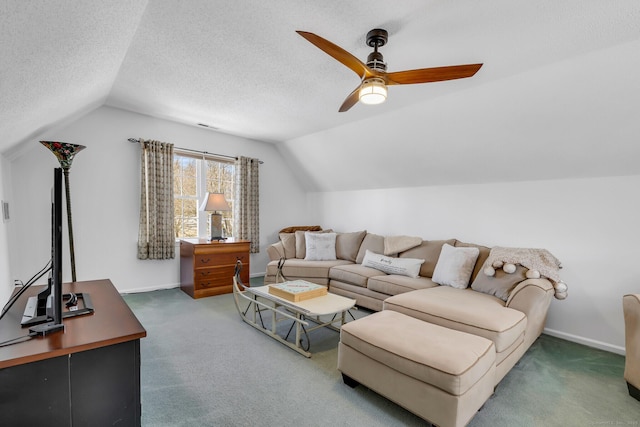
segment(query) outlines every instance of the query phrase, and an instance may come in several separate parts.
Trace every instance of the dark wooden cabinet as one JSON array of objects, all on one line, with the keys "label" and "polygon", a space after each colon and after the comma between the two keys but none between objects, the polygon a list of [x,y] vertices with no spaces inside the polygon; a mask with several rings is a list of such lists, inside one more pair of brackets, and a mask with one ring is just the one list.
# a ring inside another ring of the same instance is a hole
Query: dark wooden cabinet
[{"label": "dark wooden cabinet", "polygon": [[[63,292],[86,293],[91,296],[95,312],[91,314],[63,319],[65,330],[8,346],[0,347],[0,426],[140,426],[141,422],[140,377],[140,338],[146,336],[145,330],[109,280],[63,283]],[[29,329],[20,327],[20,322],[27,298],[42,290],[42,286],[33,286],[20,298],[0,323],[0,342],[27,334]]]},{"label": "dark wooden cabinet", "polygon": [[181,289],[195,299],[232,292],[233,280],[236,263],[239,259],[242,263],[241,278],[244,284],[249,286],[249,269],[250,265],[249,246],[250,242],[245,240],[210,241],[202,239],[186,239],[180,241],[180,265]]}]

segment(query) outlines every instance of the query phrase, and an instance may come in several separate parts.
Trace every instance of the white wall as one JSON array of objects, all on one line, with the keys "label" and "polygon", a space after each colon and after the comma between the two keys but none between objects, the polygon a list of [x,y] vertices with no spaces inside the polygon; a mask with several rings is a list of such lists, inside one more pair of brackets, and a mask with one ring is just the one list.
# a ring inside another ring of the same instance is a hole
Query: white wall
[{"label": "white wall", "polygon": [[[305,194],[280,155],[273,145],[145,116],[109,107],[101,107],[61,129],[49,132],[29,142],[11,162],[11,177],[14,200],[12,208],[14,217],[9,225],[8,239],[3,236],[4,228],[0,226],[0,244],[11,246],[10,279],[29,279],[50,257],[50,192],[54,168],[60,165],[52,154],[37,140],[56,140],[85,145],[86,149],[76,155],[70,173],[77,280],[109,278],[121,292],[127,292],[177,286],[179,282],[179,252],[174,260],[159,261],[151,260],[141,261],[136,258],[139,208],[139,145],[127,142],[130,137],[167,141],[181,147],[229,155],[245,155],[265,161],[260,167],[261,252],[251,256],[251,274],[263,274],[268,258],[264,247],[277,240],[277,231],[284,226],[304,222],[306,215]],[[71,280],[65,230],[64,281]],[[4,268],[1,279],[9,280]]]},{"label": "white wall", "polygon": [[[7,301],[14,287],[10,272],[10,250],[8,232],[11,220],[4,222],[0,217],[0,302]],[[10,164],[4,156],[0,155],[0,200],[4,201],[9,203],[10,212],[13,207],[11,195],[10,176]]]},{"label": "white wall", "polygon": [[320,222],[339,231],[354,231],[363,229],[383,235],[412,235],[430,239],[452,238],[489,246],[534,247],[547,249],[563,262],[561,277],[569,285],[569,296],[565,301],[552,300],[545,332],[574,341],[620,353],[624,352],[624,327],[622,309],[622,295],[640,291],[639,274],[637,270],[638,244],[640,240],[640,202],[635,195],[640,187],[640,176],[623,177],[489,184],[444,186],[316,193],[310,194],[310,202],[321,216]]}]

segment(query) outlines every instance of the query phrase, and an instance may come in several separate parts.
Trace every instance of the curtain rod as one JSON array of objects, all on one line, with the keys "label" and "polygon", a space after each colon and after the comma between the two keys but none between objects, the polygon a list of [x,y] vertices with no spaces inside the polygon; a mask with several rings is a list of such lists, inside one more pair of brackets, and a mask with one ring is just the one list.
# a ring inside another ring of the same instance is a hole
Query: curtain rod
[{"label": "curtain rod", "polygon": [[[210,155],[214,156],[227,158],[231,159],[238,160],[238,158],[234,156],[230,156],[221,154],[212,153],[205,151],[196,150],[178,147],[173,147],[178,150],[192,152],[200,154]],[[128,141],[132,143],[139,143],[140,141],[139,139],[133,138],[128,138]],[[259,164],[263,164],[264,162],[260,160],[259,159]]]}]

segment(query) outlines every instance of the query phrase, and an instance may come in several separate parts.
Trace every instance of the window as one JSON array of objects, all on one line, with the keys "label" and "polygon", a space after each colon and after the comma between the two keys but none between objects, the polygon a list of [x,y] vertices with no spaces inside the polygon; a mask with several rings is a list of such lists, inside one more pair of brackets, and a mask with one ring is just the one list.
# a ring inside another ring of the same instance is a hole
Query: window
[{"label": "window", "polygon": [[198,210],[200,204],[204,199],[206,192],[218,192],[223,193],[231,208],[230,211],[221,212],[223,216],[223,232],[225,236],[233,236],[233,222],[234,186],[235,167],[233,163],[209,156],[195,157],[191,154],[174,150],[174,215],[176,238],[192,238],[209,235],[209,213]]}]

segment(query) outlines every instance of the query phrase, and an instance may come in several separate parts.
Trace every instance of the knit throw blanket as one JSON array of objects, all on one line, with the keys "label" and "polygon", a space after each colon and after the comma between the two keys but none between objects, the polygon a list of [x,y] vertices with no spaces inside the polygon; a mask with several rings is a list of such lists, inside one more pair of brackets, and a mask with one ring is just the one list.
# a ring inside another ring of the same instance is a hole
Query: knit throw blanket
[{"label": "knit throw blanket", "polygon": [[420,245],[423,240],[421,237],[403,236],[388,236],[384,238],[384,255],[390,256],[407,250]]},{"label": "knit throw blanket", "polygon": [[556,283],[561,281],[559,271],[561,264],[559,260],[548,251],[543,249],[519,248],[493,247],[485,265],[492,265],[496,262],[519,264],[531,270],[537,270],[541,275],[546,277]]}]

